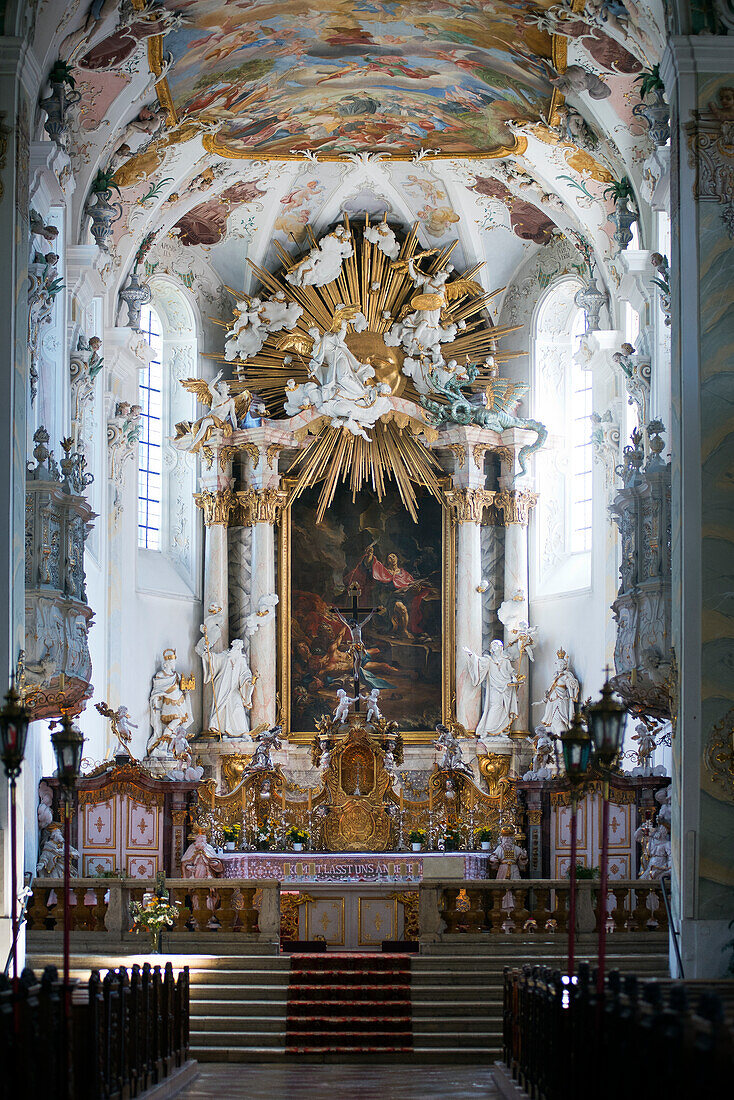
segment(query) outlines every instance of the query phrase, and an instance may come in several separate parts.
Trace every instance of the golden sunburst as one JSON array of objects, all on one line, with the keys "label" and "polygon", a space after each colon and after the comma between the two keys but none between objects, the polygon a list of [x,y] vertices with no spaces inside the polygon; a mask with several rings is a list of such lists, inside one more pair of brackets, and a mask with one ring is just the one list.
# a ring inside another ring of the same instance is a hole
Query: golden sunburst
[{"label": "golden sunburst", "polygon": [[[394,478],[405,504],[415,520],[417,512],[414,484],[422,485],[440,499],[439,464],[418,438],[421,434],[428,443],[436,438],[435,428],[428,426],[414,382],[402,372],[404,353],[400,347],[387,346],[383,337],[393,325],[413,310],[441,308],[441,326],[458,325],[459,335],[441,346],[445,360],[481,365],[472,386],[482,390],[496,375],[496,365],[518,354],[497,351],[497,341],[517,328],[493,326],[486,306],[501,290],[486,293],[474,278],[483,265],[479,264],[447,283],[445,298],[418,293],[408,270],[408,260],[420,257],[417,222],[404,238],[395,262],[363,234],[371,222],[366,214],[363,224],[352,225],[346,215],[343,224],[352,245],[352,255],[344,259],[338,277],[324,286],[293,286],[285,277],[303,258],[294,259],[278,242],[273,243],[283,265],[277,275],[249,261],[260,282],[258,297],[264,300],[279,292],[302,307],[303,313],[293,331],[269,333],[258,355],[232,363],[238,380],[230,386],[234,393],[246,389],[258,393],[272,418],[283,417],[285,388],[291,379],[298,385],[309,381],[309,328],[329,332],[339,309],[359,310],[367,320],[366,330],[358,332],[349,327],[346,344],[359,361],[371,364],[375,371],[374,383],[387,383],[393,396],[414,403],[414,415],[396,410],[378,420],[369,440],[351,434],[346,428],[334,427],[327,416],[313,421],[306,430],[315,436],[292,464],[297,477],[293,493],[295,497],[307,487],[324,481],[317,514],[320,521],[340,481],[348,481],[354,495],[368,482],[382,500],[386,478]],[[423,271],[431,275],[445,268],[457,241],[423,253]],[[307,227],[307,248],[318,248],[318,240]],[[250,302],[249,296],[228,288],[239,301]]]}]

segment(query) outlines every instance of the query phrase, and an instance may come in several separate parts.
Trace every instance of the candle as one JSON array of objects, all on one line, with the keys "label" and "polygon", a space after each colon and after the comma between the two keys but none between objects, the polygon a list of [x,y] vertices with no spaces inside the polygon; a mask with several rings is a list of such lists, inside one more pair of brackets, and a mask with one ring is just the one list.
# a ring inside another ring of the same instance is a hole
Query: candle
[{"label": "candle", "polygon": [[282,811],[285,815],[286,805],[286,789],[285,782],[283,782],[282,789]]},{"label": "candle", "polygon": [[308,812],[310,815],[312,808],[312,792],[309,788],[308,795]]},{"label": "candle", "polygon": [[432,788],[429,784],[429,815],[433,810],[433,795]]},{"label": "candle", "polygon": [[399,808],[401,812],[403,811],[404,801],[404,792],[401,787],[399,794]]}]

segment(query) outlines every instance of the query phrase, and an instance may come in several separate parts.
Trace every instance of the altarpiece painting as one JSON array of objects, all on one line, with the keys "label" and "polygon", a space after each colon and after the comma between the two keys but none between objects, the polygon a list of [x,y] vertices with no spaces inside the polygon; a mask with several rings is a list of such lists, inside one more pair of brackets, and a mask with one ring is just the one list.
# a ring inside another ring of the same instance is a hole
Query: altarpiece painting
[{"label": "altarpiece painting", "polygon": [[307,490],[294,501],[284,517],[281,544],[281,605],[288,610],[282,621],[281,650],[281,700],[285,701],[284,719],[289,711],[291,737],[312,736],[319,718],[333,710],[335,693],[340,687],[353,694],[353,671],[349,630],[334,609],[349,619],[352,605],[350,586],[359,585],[359,607],[364,608],[362,636],[366,652],[360,674],[361,694],[378,687],[381,711],[386,719],[399,721],[403,731],[416,737],[434,736],[435,725],[444,718],[451,703],[451,641],[453,637],[453,569],[446,569],[446,561],[453,561],[453,531],[445,508],[427,491],[418,496],[418,520],[414,524],[395,487],[389,487],[381,503],[371,490],[361,490],[353,500],[350,488],[341,485],[321,523],[317,522],[319,485]]}]

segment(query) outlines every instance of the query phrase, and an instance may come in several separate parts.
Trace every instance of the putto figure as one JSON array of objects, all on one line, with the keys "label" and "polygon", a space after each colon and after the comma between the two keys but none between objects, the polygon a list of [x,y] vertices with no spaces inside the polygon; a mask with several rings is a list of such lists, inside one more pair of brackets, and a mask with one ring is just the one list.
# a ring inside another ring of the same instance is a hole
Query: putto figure
[{"label": "putto figure", "polygon": [[378,700],[380,692],[379,688],[374,688],[367,694],[361,694],[360,697],[362,700],[367,702],[367,707],[366,722],[379,721],[382,717],[378,704]]},{"label": "putto figure", "polygon": [[126,755],[134,759],[129,747],[131,743],[134,729],[138,729],[138,725],[131,721],[128,708],[122,705],[114,712],[104,701],[96,704],[96,708],[101,715],[110,719],[113,734],[116,738],[117,742],[113,750],[113,756],[120,755]]},{"label": "putto figure", "polygon": [[352,697],[347,694],[346,690],[342,689],[337,689],[337,705],[334,714],[334,721],[338,723],[345,722],[348,720],[350,706],[356,701],[356,697]]}]

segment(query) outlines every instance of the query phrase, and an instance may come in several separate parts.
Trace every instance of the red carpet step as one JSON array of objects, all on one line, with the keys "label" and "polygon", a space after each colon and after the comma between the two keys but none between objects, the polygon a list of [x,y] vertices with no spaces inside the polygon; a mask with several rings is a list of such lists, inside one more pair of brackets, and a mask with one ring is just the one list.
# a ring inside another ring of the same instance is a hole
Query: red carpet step
[{"label": "red carpet step", "polygon": [[409,1052],[413,1050],[411,992],[409,955],[341,954],[330,955],[294,954],[290,959],[286,1041],[286,1052],[292,1054],[394,1052]]}]

